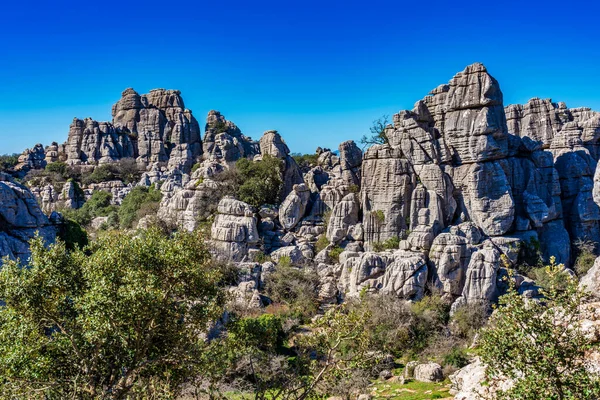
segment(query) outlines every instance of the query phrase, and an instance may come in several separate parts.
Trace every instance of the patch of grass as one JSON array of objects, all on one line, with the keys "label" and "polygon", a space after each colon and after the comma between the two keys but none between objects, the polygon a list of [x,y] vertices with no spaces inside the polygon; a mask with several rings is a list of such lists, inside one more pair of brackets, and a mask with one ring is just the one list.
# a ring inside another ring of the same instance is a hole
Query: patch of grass
[{"label": "patch of grass", "polygon": [[449,399],[454,398],[449,393],[449,388],[447,384],[441,383],[429,383],[414,381],[410,381],[404,384],[385,382],[379,382],[374,386],[373,399],[386,399],[409,400]]}]

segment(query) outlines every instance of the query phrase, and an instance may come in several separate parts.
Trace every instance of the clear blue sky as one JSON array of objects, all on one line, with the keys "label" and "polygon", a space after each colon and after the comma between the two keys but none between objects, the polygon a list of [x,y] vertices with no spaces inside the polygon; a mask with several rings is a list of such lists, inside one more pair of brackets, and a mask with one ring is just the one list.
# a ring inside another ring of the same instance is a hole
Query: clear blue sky
[{"label": "clear blue sky", "polygon": [[317,146],[336,147],[343,140],[361,138],[375,118],[409,108],[438,84],[444,83],[471,62],[482,61],[500,82],[506,104],[525,102],[534,96],[567,102],[568,107],[587,106],[600,110],[600,6],[590,0],[573,2],[533,1],[350,1],[139,1],[80,1],[76,2],[16,0],[3,3],[0,30],[2,41],[0,61],[0,153],[18,152],[37,143],[65,142],[72,117],[110,120],[110,109],[124,88],[132,87],[142,94],[153,88],[179,89],[202,127],[209,109],[218,109],[250,136],[258,139],[264,130],[277,129],[294,152],[313,152]]}]

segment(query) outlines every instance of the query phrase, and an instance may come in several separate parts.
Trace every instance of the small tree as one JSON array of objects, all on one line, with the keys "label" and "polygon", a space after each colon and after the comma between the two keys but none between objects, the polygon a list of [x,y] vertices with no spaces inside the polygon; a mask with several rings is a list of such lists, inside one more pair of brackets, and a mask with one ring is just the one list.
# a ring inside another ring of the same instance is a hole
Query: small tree
[{"label": "small tree", "polygon": [[68,251],[61,241],[46,248],[40,237],[31,241],[31,259],[27,266],[7,260],[0,271],[0,297],[5,303],[0,312],[0,398],[41,398],[122,399],[134,390],[143,393],[150,398],[151,385],[174,390],[188,375],[203,346],[199,336],[222,311],[223,295],[219,286],[220,272],[209,264],[209,253],[200,236],[183,232],[170,240],[155,230],[148,230],[136,236],[115,232],[105,233],[83,250]]},{"label": "small tree", "polygon": [[225,380],[231,382],[236,377],[241,378],[247,383],[241,388],[253,392],[255,400],[294,400],[319,399],[332,392],[333,388],[359,371],[369,370],[379,359],[379,354],[373,350],[370,334],[363,328],[370,315],[365,310],[351,309],[343,305],[329,310],[316,321],[305,327],[297,335],[285,329],[280,317],[268,314],[234,320],[229,324],[227,333],[212,342],[208,350],[202,357],[201,377],[211,381],[210,388],[217,392],[218,382]]},{"label": "small tree", "polygon": [[387,115],[383,115],[383,116],[373,122],[373,125],[369,129],[371,134],[370,136],[364,135],[361,139],[361,143],[365,147],[369,147],[375,144],[384,144],[388,143],[388,139],[385,132],[386,129],[389,124],[388,117]]},{"label": "small tree", "polygon": [[[584,355],[594,346],[581,330],[583,292],[579,289],[576,281],[562,273],[563,266],[554,264],[554,258],[551,258],[551,265],[546,267],[549,275],[558,277],[544,292],[544,301],[527,300],[512,287],[507,294],[500,298],[498,307],[492,316],[488,328],[483,330],[480,345],[482,359],[487,365],[487,377],[492,386],[507,379],[513,382],[512,387],[506,390],[499,390],[494,398],[503,399],[547,399],[551,400],[576,399],[597,399],[600,394],[600,380],[585,369]],[[559,285],[558,280],[564,281]]]},{"label": "small tree", "polygon": [[258,207],[264,204],[277,204],[279,193],[283,184],[282,171],[283,173],[283,162],[277,158],[268,155],[264,155],[262,160],[254,162],[248,159],[244,158],[237,161],[236,166],[241,184],[238,191],[239,199],[253,206]]}]

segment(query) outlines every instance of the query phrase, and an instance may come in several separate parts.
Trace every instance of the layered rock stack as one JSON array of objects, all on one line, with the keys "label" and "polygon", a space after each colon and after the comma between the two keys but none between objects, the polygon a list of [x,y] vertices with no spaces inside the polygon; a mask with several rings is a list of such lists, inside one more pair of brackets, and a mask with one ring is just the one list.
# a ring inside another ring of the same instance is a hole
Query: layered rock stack
[{"label": "layered rock stack", "polygon": [[135,158],[140,165],[147,166],[155,162],[169,162],[173,168],[189,169],[202,153],[202,146],[199,126],[191,111],[185,108],[179,91],[159,89],[152,90],[149,94],[141,95],[130,88],[124,91],[121,98],[112,108],[113,122],[98,122],[88,118],[84,120],[74,119],[70,128],[65,150],[68,164],[96,163],[100,164],[114,162],[124,158]]}]

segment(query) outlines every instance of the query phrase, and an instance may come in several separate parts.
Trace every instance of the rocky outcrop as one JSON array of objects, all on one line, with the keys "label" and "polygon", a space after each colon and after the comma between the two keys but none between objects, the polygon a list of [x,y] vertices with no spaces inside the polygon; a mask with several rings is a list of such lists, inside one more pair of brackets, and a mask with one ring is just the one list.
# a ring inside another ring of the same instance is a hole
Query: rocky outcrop
[{"label": "rocky outcrop", "polygon": [[30,253],[28,241],[38,234],[47,243],[53,243],[56,237],[56,228],[50,222],[48,218],[42,211],[32,193],[24,186],[12,181],[6,174],[0,173],[0,257],[6,257],[26,261]]},{"label": "rocky outcrop", "polygon": [[135,158],[140,165],[146,166],[155,162],[169,162],[172,168],[189,169],[202,153],[202,144],[200,140],[200,128],[191,111],[185,108],[179,91],[159,89],[152,90],[149,94],[140,95],[131,88],[124,91],[121,98],[112,108],[113,122],[98,122],[88,118],[84,120],[74,119],[71,125],[65,149],[67,162],[72,165],[82,164],[109,163],[125,158]]},{"label": "rocky outcrop", "polygon": [[258,242],[259,238],[256,224],[257,222],[249,205],[229,197],[225,197],[219,202],[216,216],[211,228],[211,241],[214,246],[213,250],[217,257],[233,261],[243,261],[247,255],[249,247]]},{"label": "rocky outcrop", "polygon": [[41,169],[45,167],[47,163],[46,158],[45,151],[43,145],[38,143],[31,149],[26,149],[18,158],[18,163],[15,167],[15,171],[21,171],[26,172],[32,169]]},{"label": "rocky outcrop", "polygon": [[211,110],[208,114],[206,121],[205,134],[203,141],[204,156],[206,159],[219,160],[229,163],[234,162],[241,158],[248,157],[253,157],[259,153],[258,143],[251,140],[251,138],[244,136],[239,128],[232,122],[227,120],[219,111]]},{"label": "rocky outcrop", "polygon": [[428,270],[425,258],[421,253],[415,253],[399,251],[392,254],[388,253],[379,254],[371,252],[347,254],[345,259],[342,263],[342,271],[340,279],[340,290],[350,296],[356,296],[364,290],[368,292],[378,292],[393,295],[408,300],[418,300],[423,297]]}]

